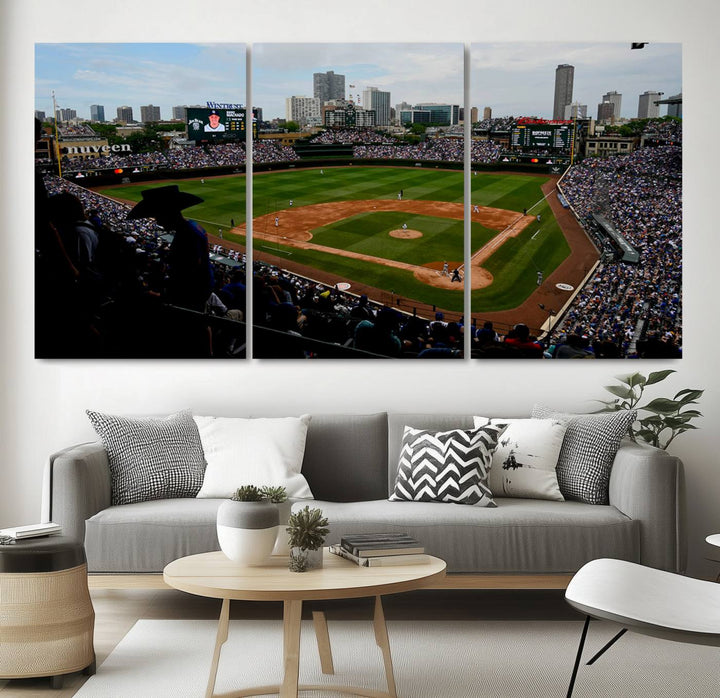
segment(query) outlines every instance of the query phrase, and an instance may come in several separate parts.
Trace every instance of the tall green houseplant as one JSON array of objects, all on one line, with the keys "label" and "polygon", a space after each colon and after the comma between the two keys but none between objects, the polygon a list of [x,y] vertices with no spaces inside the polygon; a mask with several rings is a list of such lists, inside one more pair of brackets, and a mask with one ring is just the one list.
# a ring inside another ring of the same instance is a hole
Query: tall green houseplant
[{"label": "tall green houseplant", "polygon": [[[696,389],[684,389],[677,392],[673,398],[657,397],[644,404],[639,404],[643,399],[646,388],[661,382],[677,371],[671,370],[664,370],[649,373],[647,377],[638,372],[614,377],[620,383],[603,387],[615,397],[611,400],[597,400],[606,406],[596,412],[611,412],[638,409],[638,418],[629,430],[629,436],[634,441],[642,440],[658,448],[665,450],[675,438],[684,432],[699,428],[690,422],[703,415],[697,410],[689,407],[696,404],[705,391]],[[646,416],[640,416],[641,412],[650,413]]]}]

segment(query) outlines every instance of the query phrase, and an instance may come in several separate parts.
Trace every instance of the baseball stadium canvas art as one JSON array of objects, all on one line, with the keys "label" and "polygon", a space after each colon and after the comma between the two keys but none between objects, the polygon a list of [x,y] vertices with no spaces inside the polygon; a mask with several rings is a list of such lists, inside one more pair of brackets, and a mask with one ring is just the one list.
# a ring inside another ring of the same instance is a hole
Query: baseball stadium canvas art
[{"label": "baseball stadium canvas art", "polygon": [[263,103],[263,120],[284,113],[287,132],[279,138],[271,132],[259,133],[257,145],[262,154],[274,142],[285,148],[287,160],[284,171],[257,158],[253,178],[253,354],[260,358],[418,358],[459,358],[463,356],[464,288],[463,131],[462,127],[463,49],[461,44],[261,44],[253,47],[253,99]]},{"label": "baseball stadium canvas art", "polygon": [[[252,111],[246,108],[244,45],[38,44],[36,48],[36,356],[40,358],[246,358],[248,343],[254,358],[474,358],[679,358],[682,354],[682,98],[680,45],[649,43],[638,51],[625,44],[507,44],[473,44],[465,64],[462,44],[257,44],[252,47]],[[470,75],[470,106],[463,104],[464,70]],[[212,75],[194,66],[217,65]]]}]

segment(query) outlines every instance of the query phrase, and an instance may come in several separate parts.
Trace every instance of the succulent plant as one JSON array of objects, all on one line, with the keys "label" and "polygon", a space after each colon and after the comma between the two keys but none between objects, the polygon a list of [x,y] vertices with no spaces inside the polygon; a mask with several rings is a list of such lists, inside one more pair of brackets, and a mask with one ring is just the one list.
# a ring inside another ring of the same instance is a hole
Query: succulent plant
[{"label": "succulent plant", "polygon": [[296,547],[308,550],[317,550],[322,546],[329,531],[328,527],[328,519],[322,516],[322,510],[305,506],[304,508],[291,514],[288,521],[288,526],[286,530],[289,535],[289,544],[291,548]]},{"label": "succulent plant", "polygon": [[287,499],[287,494],[285,486],[263,486],[260,490],[264,498],[275,504],[284,503]]},{"label": "succulent plant", "polygon": [[261,489],[260,489],[253,485],[245,485],[238,488],[232,498],[232,501],[240,501],[245,502],[262,501],[266,499]]}]

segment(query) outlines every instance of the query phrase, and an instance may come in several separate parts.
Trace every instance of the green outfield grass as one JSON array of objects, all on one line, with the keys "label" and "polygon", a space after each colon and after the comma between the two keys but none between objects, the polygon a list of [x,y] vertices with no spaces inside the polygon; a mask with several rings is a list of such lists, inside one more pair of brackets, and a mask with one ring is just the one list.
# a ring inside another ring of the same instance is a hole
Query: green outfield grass
[{"label": "green outfield grass", "polygon": [[[529,226],[520,236],[505,243],[484,265],[493,275],[495,281],[487,288],[472,292],[472,312],[479,312],[515,308],[536,288],[538,269],[547,277],[569,253],[569,248],[540,189],[546,178],[536,176],[480,173],[471,177],[472,204],[541,214],[541,222]],[[253,216],[259,216],[287,208],[291,199],[295,207],[325,202],[373,199],[396,199],[401,188],[404,199],[463,202],[463,172],[426,168],[350,167],[332,168],[287,170],[258,174],[254,177]],[[463,222],[459,221],[397,212],[380,212],[356,215],[313,231],[313,241],[318,244],[416,264],[440,261],[459,262],[463,256]],[[273,252],[289,260],[340,275],[348,280],[384,289],[409,298],[459,312],[463,311],[463,293],[430,287],[417,281],[410,272],[310,250],[303,250],[257,240],[255,244],[260,250]],[[246,209],[245,177],[235,175],[211,178],[172,181],[183,190],[200,196],[205,202],[185,211],[186,215],[200,222],[212,234],[223,228],[224,237],[245,244],[244,236],[228,234],[231,218],[238,225],[244,222]],[[119,186],[102,193],[132,201],[140,201],[141,190],[170,183],[162,182]],[[477,250],[498,233],[473,222],[471,227],[472,251]],[[423,233],[423,237],[415,240],[400,240],[387,236],[389,231],[404,224]]]}]

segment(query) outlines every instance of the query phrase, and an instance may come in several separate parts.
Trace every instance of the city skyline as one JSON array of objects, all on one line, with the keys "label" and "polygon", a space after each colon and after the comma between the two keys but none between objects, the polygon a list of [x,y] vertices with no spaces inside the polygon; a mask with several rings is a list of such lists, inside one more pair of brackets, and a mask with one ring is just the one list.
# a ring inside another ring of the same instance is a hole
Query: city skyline
[{"label": "city skyline", "polygon": [[[102,105],[108,120],[115,118],[118,106],[131,105],[137,120],[142,105],[160,105],[162,119],[172,119],[172,107],[213,102],[245,103],[245,44],[58,44],[36,44],[35,109],[52,115],[52,90],[56,93],[57,108],[75,109],[81,119],[90,119],[90,105]],[[574,102],[587,105],[591,113],[609,90],[623,94],[621,117],[635,118],[639,96],[647,91],[663,92],[665,97],[682,92],[681,44],[648,44],[644,49],[631,51],[628,43],[521,43],[471,44],[471,104],[480,110],[491,106],[494,118],[512,115],[552,118],[555,69],[562,62],[575,66]],[[258,44],[253,46],[253,101],[267,119],[284,118],[286,97],[313,95],[313,73],[331,71],[346,75],[346,90],[354,99],[371,85],[390,92],[392,107],[399,103],[437,102],[462,104],[462,44],[294,44]]]},{"label": "city skyline", "polygon": [[[682,45],[678,43],[649,43],[641,50],[631,50],[629,42],[543,42],[510,42],[506,43],[471,43],[471,104],[482,109],[486,106],[492,107],[493,117],[512,116],[535,116],[552,119],[556,70],[559,64],[568,64],[574,67],[572,102],[588,106],[588,114],[594,114],[605,93],[615,91],[623,95],[621,118],[636,118],[639,95],[647,91],[663,92],[665,98],[682,92]],[[665,114],[666,106],[660,113]]]}]

